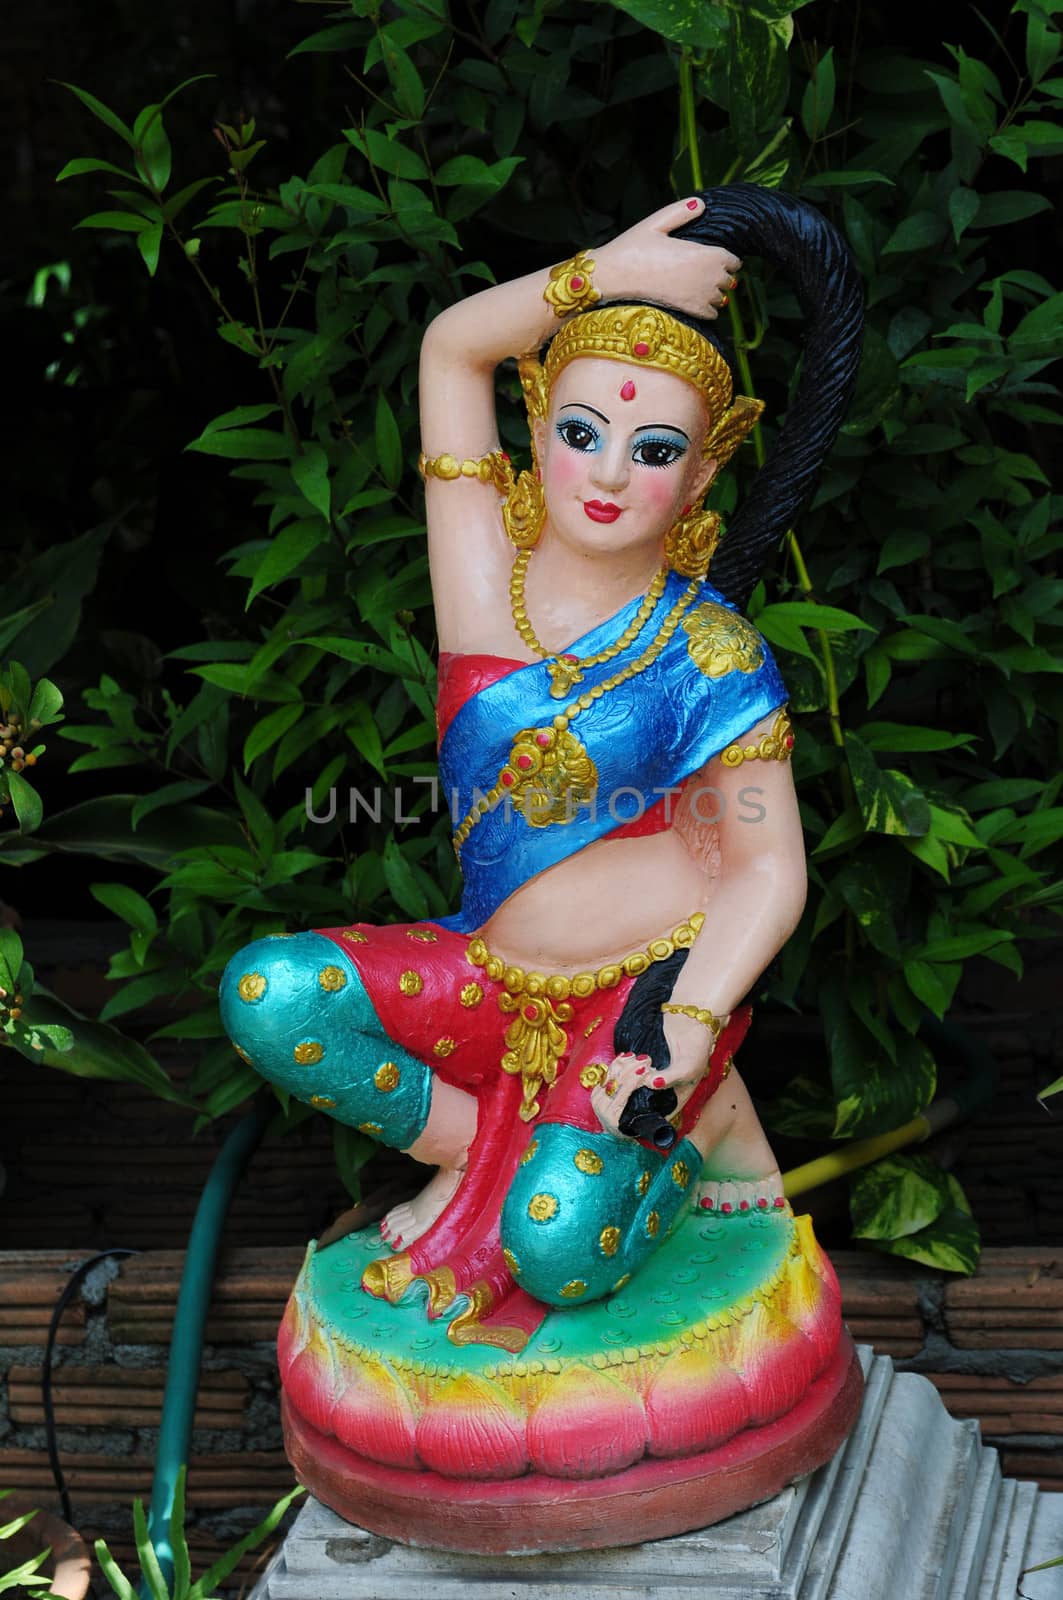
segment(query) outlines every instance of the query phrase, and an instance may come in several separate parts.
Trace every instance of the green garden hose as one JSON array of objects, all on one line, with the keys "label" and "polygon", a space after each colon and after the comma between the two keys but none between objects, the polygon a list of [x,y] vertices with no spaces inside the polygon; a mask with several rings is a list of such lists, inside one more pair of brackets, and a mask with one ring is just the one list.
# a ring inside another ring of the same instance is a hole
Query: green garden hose
[{"label": "green garden hose", "polygon": [[175,1313],[160,1424],[148,1527],[149,1535],[168,1585],[173,1578],[173,1555],[170,1538],[170,1523],[178,1477],[188,1458],[206,1326],[217,1259],[227,1212],[243,1173],[277,1108],[265,1093],[230,1132],[216,1158],[199,1201],[188,1242]]}]

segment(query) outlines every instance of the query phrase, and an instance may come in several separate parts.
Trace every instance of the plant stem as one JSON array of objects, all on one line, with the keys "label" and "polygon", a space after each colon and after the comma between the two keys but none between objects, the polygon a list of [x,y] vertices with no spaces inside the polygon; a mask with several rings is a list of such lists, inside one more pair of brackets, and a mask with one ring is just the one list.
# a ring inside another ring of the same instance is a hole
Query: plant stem
[{"label": "plant stem", "polygon": [[692,56],[685,50],[681,53],[679,73],[681,135],[689,155],[691,165],[693,185],[698,190],[703,189],[703,176],[698,146]]}]

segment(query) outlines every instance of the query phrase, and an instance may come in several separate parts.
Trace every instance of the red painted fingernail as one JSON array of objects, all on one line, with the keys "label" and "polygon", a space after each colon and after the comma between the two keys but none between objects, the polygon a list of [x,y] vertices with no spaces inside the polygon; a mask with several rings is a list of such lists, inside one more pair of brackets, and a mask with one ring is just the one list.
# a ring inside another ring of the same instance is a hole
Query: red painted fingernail
[{"label": "red painted fingernail", "polygon": [[648,1054],[643,1053],[636,1056],[636,1059],[640,1061],[647,1062],[651,1059]]},{"label": "red painted fingernail", "polygon": [[635,1075],[640,1076],[645,1074],[646,1068],[642,1066],[640,1066],[635,1069]]},{"label": "red painted fingernail", "polygon": [[653,1081],[653,1086],[656,1088],[663,1088],[666,1084],[665,1078],[661,1076],[656,1076]]},{"label": "red painted fingernail", "polygon": [[700,202],[696,199],[690,199],[687,203],[687,209],[692,210],[698,209]]},{"label": "red painted fingernail", "polygon": [[722,307],[726,307],[729,303],[729,297],[726,293],[722,295],[720,303]]}]

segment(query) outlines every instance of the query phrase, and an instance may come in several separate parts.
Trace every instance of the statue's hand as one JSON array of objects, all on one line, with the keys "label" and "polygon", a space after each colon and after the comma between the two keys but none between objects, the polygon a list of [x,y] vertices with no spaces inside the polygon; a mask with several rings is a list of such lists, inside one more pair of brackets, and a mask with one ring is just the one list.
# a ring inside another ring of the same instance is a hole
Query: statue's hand
[{"label": "statue's hand", "polygon": [[591,1105],[604,1129],[618,1138],[629,1137],[620,1130],[619,1121],[628,1099],[636,1088],[647,1085],[654,1076],[650,1056],[621,1053],[610,1062],[607,1079],[594,1087],[591,1093]]},{"label": "statue's hand", "polygon": [[731,285],[731,279],[743,264],[731,251],[669,236],[677,229],[702,213],[704,206],[698,199],[692,209],[689,198],[666,206],[594,251],[599,273],[598,285],[607,299],[630,297],[659,301],[696,316],[715,318]]}]

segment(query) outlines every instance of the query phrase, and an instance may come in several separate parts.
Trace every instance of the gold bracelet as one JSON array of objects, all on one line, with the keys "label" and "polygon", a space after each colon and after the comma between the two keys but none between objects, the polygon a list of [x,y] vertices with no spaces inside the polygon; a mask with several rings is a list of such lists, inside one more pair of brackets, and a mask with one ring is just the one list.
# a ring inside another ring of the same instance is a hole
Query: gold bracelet
[{"label": "gold bracelet", "polygon": [[551,269],[549,280],[543,292],[543,297],[552,308],[559,319],[574,312],[587,310],[599,301],[602,296],[593,288],[592,277],[596,263],[587,251],[579,251],[575,256]]},{"label": "gold bracelet", "polygon": [[747,760],[757,759],[785,761],[790,759],[795,741],[792,725],[786,710],[781,710],[776,717],[770,730],[755,744],[744,745],[737,743],[728,746],[721,753],[720,758],[725,766],[735,767]]},{"label": "gold bracelet", "polygon": [[688,1016],[710,1029],[717,1041],[723,1032],[724,1022],[708,1009],[690,1005],[671,1003],[663,1003],[660,1008],[663,1013],[675,1014]]},{"label": "gold bracelet", "polygon": [[493,484],[500,494],[507,494],[512,486],[513,474],[510,458],[501,449],[477,458],[468,458],[461,460],[447,452],[431,459],[422,452],[418,460],[418,470],[424,480],[433,477],[445,482],[453,482],[460,478]]}]

